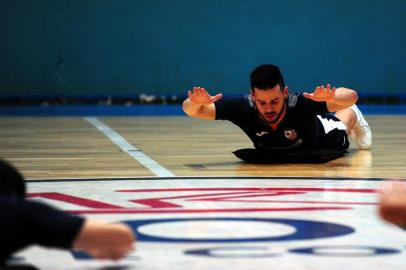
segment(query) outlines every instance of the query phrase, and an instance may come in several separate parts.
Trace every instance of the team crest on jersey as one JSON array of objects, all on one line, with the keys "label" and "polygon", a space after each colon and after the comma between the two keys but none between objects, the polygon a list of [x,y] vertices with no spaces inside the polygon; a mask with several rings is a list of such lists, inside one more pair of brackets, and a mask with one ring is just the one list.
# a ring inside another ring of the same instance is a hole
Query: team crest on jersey
[{"label": "team crest on jersey", "polygon": [[284,130],[284,134],[287,139],[289,140],[293,140],[297,139],[298,136],[295,130],[293,129],[287,129],[289,130]]}]

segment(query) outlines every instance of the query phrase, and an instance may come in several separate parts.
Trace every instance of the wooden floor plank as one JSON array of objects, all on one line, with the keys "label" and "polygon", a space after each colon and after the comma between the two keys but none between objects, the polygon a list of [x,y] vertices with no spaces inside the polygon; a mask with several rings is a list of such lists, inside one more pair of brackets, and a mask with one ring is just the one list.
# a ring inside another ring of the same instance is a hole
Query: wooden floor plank
[{"label": "wooden floor plank", "polygon": [[[231,152],[240,148],[252,147],[250,140],[239,128],[226,121],[215,121],[199,120],[181,116],[177,117],[104,117],[99,119],[113,129],[146,155],[178,176],[298,176],[321,177],[375,177],[406,178],[406,116],[368,116],[367,119],[373,131],[374,146],[370,151],[359,150],[352,144],[347,155],[325,164],[269,164],[265,165],[247,164],[237,159]],[[27,179],[95,178],[110,177],[149,177],[155,175],[116,146],[112,141],[81,117],[2,117],[0,121],[0,149],[1,157],[15,164],[23,173]]]}]

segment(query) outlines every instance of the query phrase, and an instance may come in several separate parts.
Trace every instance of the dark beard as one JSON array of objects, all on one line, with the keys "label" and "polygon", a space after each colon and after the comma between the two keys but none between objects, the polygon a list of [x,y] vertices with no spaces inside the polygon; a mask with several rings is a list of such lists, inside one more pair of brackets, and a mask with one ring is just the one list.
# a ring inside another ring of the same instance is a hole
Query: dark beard
[{"label": "dark beard", "polygon": [[280,118],[282,115],[286,107],[286,103],[285,101],[282,109],[278,115],[275,119],[276,120],[270,121],[266,120],[266,119],[262,114],[258,112],[258,113],[264,122],[265,121],[267,123],[272,125],[273,124],[274,124],[280,120]]}]

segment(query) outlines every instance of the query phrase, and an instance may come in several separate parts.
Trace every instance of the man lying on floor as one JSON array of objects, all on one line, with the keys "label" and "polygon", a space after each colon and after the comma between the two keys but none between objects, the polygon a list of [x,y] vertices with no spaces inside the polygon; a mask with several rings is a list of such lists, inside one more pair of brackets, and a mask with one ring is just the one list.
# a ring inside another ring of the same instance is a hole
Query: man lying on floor
[{"label": "man lying on floor", "polygon": [[[289,158],[295,159],[295,153],[298,153],[299,157],[309,155],[318,151],[321,156],[331,154],[336,157],[345,153],[349,146],[348,135],[354,132],[359,149],[370,149],[372,142],[372,135],[368,124],[355,104],[358,98],[356,91],[344,87],[336,88],[329,85],[316,87],[313,93],[290,93],[285,85],[282,74],[277,66],[268,64],[259,66],[250,74],[251,90],[249,97],[229,98],[223,98],[222,94],[211,96],[204,88],[196,87],[188,92],[188,97],[183,103],[183,111],[191,117],[212,120],[228,120],[241,128],[253,142],[255,149],[236,152],[236,156],[248,162],[257,162],[279,154],[289,162]],[[283,153],[292,154],[286,158]]]}]

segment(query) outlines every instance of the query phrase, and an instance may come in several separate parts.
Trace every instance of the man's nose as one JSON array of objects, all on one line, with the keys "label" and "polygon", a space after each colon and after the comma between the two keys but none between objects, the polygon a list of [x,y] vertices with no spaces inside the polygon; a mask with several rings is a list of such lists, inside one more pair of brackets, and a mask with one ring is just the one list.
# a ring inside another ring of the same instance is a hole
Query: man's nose
[{"label": "man's nose", "polygon": [[273,106],[269,104],[267,104],[265,108],[265,111],[268,112],[272,112],[273,110]]}]

